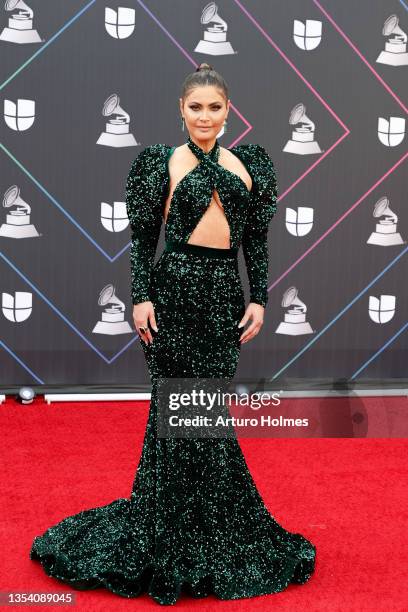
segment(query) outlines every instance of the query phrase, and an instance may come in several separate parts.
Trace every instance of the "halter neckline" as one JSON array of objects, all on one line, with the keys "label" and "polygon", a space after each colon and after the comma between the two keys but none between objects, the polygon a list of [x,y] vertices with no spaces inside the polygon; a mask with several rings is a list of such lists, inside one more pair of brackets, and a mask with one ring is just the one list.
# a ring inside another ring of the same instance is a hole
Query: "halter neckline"
[{"label": "halter neckline", "polygon": [[209,152],[206,152],[193,141],[189,135],[187,143],[191,151],[202,161],[206,159],[210,159],[213,161],[218,162],[220,146],[217,138],[212,148]]}]

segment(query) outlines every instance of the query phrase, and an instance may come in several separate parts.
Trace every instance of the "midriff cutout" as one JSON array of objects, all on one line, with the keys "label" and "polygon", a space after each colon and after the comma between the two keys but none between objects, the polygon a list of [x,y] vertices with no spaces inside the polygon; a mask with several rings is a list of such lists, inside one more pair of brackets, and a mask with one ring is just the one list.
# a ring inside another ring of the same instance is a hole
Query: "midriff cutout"
[{"label": "midriff cutout", "polygon": [[[215,248],[230,248],[230,227],[217,191],[214,189],[210,203],[201,217],[186,243]],[[175,188],[171,188],[165,203],[164,214],[164,220],[166,224],[174,192],[178,183],[198,165],[198,163],[181,176],[176,178]],[[243,178],[237,175],[243,183]],[[172,151],[169,160],[171,156],[174,151]]]},{"label": "midriff cutout", "polygon": [[187,243],[216,248],[230,248],[230,228],[221,203],[219,199],[218,192],[214,190],[210,204],[195,227],[188,240]]}]

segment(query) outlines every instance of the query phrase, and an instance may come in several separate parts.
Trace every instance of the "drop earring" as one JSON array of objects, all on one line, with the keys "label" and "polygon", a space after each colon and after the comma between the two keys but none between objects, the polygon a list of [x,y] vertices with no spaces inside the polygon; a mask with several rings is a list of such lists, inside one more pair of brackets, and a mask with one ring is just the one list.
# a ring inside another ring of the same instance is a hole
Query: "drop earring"
[{"label": "drop earring", "polygon": [[186,130],[185,129],[184,117],[182,115],[182,131]]},{"label": "drop earring", "polygon": [[225,119],[223,127],[224,131],[225,134],[227,131],[227,122]]}]

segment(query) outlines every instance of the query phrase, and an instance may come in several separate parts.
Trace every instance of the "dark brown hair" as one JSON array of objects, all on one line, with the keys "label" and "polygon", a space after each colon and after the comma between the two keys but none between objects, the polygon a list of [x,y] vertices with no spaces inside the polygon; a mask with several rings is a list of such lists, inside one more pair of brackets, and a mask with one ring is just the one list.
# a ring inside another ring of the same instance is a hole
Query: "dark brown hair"
[{"label": "dark brown hair", "polygon": [[188,75],[185,79],[182,86],[181,98],[184,100],[191,90],[198,86],[207,86],[205,85],[215,86],[222,93],[227,103],[228,97],[228,88],[224,78],[207,63],[202,62],[197,68],[196,71]]}]

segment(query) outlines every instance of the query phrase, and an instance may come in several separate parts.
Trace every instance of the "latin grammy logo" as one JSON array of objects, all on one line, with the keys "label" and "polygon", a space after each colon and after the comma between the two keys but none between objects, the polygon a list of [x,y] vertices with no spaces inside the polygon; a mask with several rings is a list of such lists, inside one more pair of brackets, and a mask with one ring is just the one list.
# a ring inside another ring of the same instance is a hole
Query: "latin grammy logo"
[{"label": "latin grammy logo", "polygon": [[392,66],[399,66],[408,65],[407,40],[407,35],[399,26],[399,19],[397,15],[393,14],[385,20],[383,28],[382,34],[388,38],[385,43],[385,50],[381,51],[376,61],[376,62]]},{"label": "latin grammy logo", "polygon": [[289,119],[289,125],[296,126],[292,133],[292,139],[288,141],[283,150],[285,152],[303,155],[321,153],[322,151],[318,143],[314,141],[315,129],[315,124],[306,116],[306,108],[303,103],[299,103],[291,111]]},{"label": "latin grammy logo", "polygon": [[280,323],[275,333],[294,336],[314,333],[310,325],[306,320],[307,307],[298,297],[298,291],[295,287],[291,287],[284,293],[281,306],[288,309],[284,315],[284,321]]},{"label": "latin grammy logo", "polygon": [[380,298],[373,296],[369,296],[369,302],[368,311],[370,319],[374,322],[379,324],[383,324],[388,322],[394,317],[395,311],[396,301],[396,297],[392,295],[381,295]]},{"label": "latin grammy logo", "polygon": [[4,99],[4,118],[7,126],[16,131],[24,131],[28,129],[33,125],[35,117],[35,101],[27,99],[18,99],[16,105],[12,100]]},{"label": "latin grammy logo", "polygon": [[31,207],[20,196],[20,190],[18,186],[14,185],[8,188],[4,195],[2,204],[4,208],[9,208],[16,205],[16,208],[7,213],[6,220],[7,221],[0,226],[0,237],[17,238],[28,238],[37,237],[40,235],[36,229],[35,226],[30,223],[30,217]]},{"label": "latin grammy logo", "polygon": [[130,37],[135,28],[135,8],[118,7],[117,11],[108,7],[105,7],[105,28],[108,34],[116,39],[124,39]]},{"label": "latin grammy logo", "polygon": [[203,38],[197,45],[194,51],[199,53],[203,53],[211,55],[219,55],[234,54],[235,52],[230,44],[226,39],[226,33],[228,28],[227,24],[218,14],[218,8],[215,2],[209,2],[204,8],[200,20],[201,24],[206,25],[212,23],[215,25],[208,25],[204,32]]},{"label": "latin grammy logo", "polygon": [[102,132],[96,144],[114,147],[122,147],[135,146],[141,144],[135,141],[134,135],[129,132],[130,117],[129,114],[122,109],[120,105],[120,100],[118,94],[112,94],[105,102],[102,111],[102,115],[109,118],[106,124],[105,132]]},{"label": "latin grammy logo", "polygon": [[293,39],[297,47],[306,51],[310,51],[318,47],[322,38],[322,22],[318,20],[307,19],[305,23],[299,20],[295,19],[293,29]]},{"label": "latin grammy logo", "polygon": [[399,117],[392,117],[388,120],[382,117],[378,117],[378,137],[381,143],[389,147],[399,145],[403,141],[405,134],[405,118]]},{"label": "latin grammy logo", "polygon": [[314,209],[310,207],[305,207],[299,206],[297,210],[287,207],[286,210],[286,228],[291,235],[298,237],[307,235],[311,230],[313,226],[314,216]]},{"label": "latin grammy logo", "polygon": [[[376,202],[373,213],[374,218],[379,219],[376,225],[376,231],[372,233],[366,243],[381,246],[391,246],[405,244],[401,236],[397,231],[397,226],[398,216],[389,208],[389,200],[385,195]],[[381,217],[385,217],[382,220]]]},{"label": "latin grammy logo", "polygon": [[32,43],[39,43],[44,41],[33,27],[33,12],[23,0],[6,0],[4,7],[6,11],[12,11],[18,8],[18,12],[11,15],[8,20],[8,27],[5,27],[0,35],[0,40],[19,44]]},{"label": "latin grammy logo", "polygon": [[92,331],[92,333],[96,333],[108,335],[115,335],[129,333],[134,333],[128,322],[124,320],[125,304],[115,296],[115,287],[111,284],[106,285],[99,294],[98,305],[105,307],[102,313],[102,317],[100,321],[98,321]]}]

